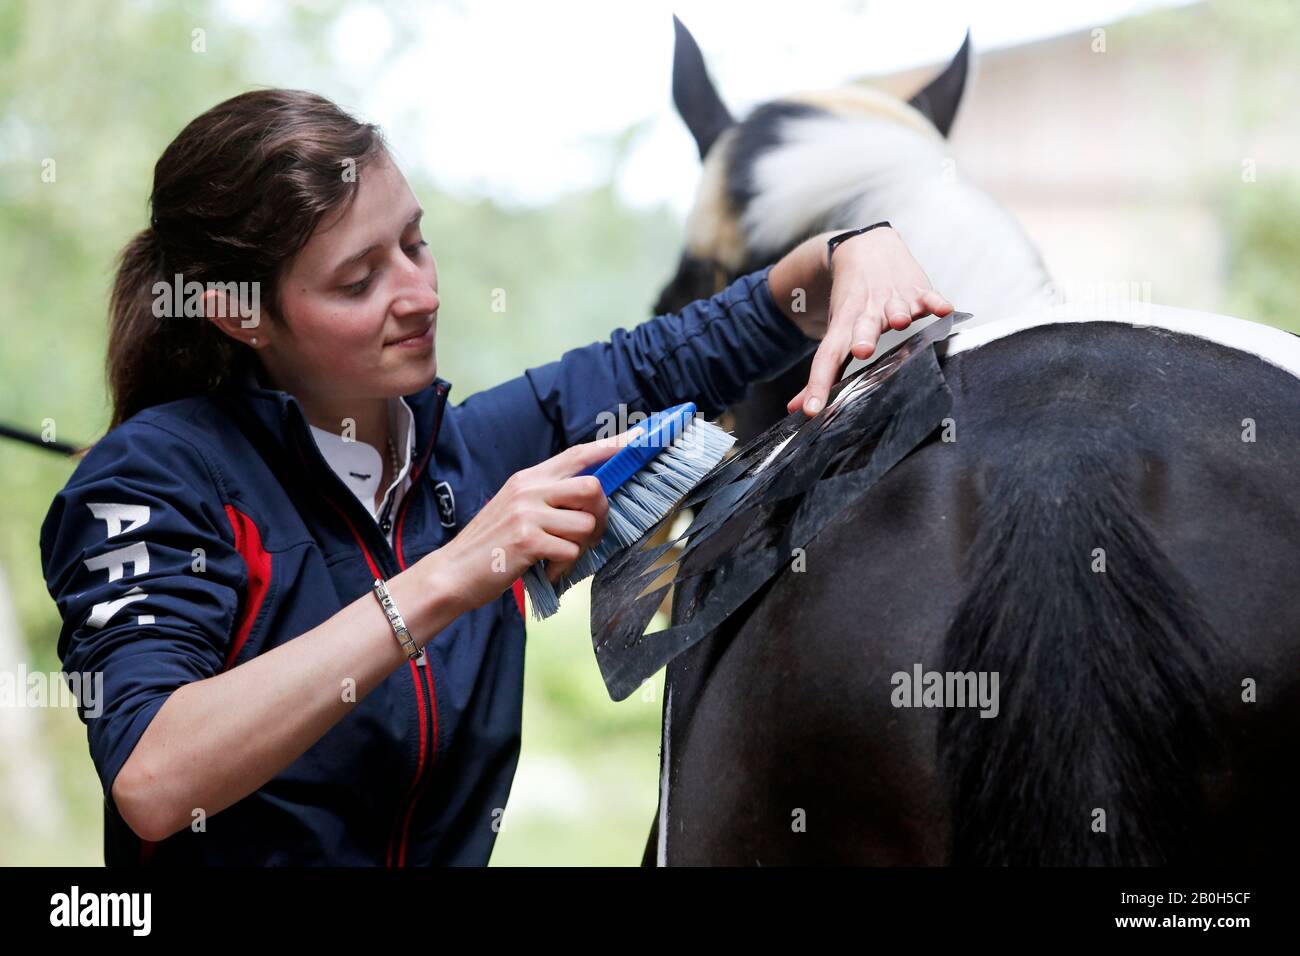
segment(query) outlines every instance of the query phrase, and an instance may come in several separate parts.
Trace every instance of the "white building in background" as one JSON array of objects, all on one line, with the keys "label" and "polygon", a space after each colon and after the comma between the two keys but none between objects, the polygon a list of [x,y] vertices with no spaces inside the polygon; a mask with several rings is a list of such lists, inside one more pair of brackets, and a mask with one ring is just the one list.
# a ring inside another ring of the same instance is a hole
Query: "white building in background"
[{"label": "white building in background", "polygon": [[[1222,209],[1234,190],[1254,188],[1272,177],[1300,175],[1300,133],[1294,100],[1277,102],[1276,112],[1248,123],[1242,101],[1260,102],[1259,90],[1249,88],[1259,75],[1244,72],[1241,61],[1251,53],[1229,43],[1206,42],[1214,29],[1204,8],[1192,7],[1167,15],[1185,19],[1184,40],[1165,29],[1145,32],[1140,19],[1000,49],[981,51],[973,35],[976,62],[951,138],[952,156],[962,176],[986,189],[1014,213],[1043,254],[1048,270],[1066,293],[1099,285],[1148,287],[1155,303],[1222,312],[1227,262]],[[863,81],[907,98],[933,75],[938,65]],[[1276,64],[1269,87],[1300,89],[1300,60]]]}]

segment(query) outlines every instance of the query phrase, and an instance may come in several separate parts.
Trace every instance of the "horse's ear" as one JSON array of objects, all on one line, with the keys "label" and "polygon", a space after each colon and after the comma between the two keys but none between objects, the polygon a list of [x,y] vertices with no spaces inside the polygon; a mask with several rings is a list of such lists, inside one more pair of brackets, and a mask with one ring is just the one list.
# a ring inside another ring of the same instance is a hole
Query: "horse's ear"
[{"label": "horse's ear", "polygon": [[717,137],[734,122],[731,115],[721,99],[708,75],[702,54],[695,40],[681,21],[674,14],[675,44],[672,87],[674,103],[697,143],[701,159],[705,157]]},{"label": "horse's ear", "polygon": [[962,45],[950,63],[940,74],[909,100],[909,104],[916,108],[928,118],[944,137],[948,136],[966,85],[969,59],[970,33],[968,28]]}]

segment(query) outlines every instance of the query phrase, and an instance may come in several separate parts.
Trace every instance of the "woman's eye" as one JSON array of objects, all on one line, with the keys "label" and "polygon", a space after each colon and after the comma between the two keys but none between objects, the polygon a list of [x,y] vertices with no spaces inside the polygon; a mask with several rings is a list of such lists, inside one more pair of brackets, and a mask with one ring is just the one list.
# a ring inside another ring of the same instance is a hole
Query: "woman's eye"
[{"label": "woman's eye", "polygon": [[[354,297],[358,297],[366,292],[377,272],[372,270],[364,279],[354,283],[340,287],[345,294]],[[421,239],[415,243],[403,247],[408,256],[415,258],[419,253],[421,248],[428,245],[427,241]]]},{"label": "woman's eye", "polygon": [[353,296],[358,296],[364,293],[369,286],[374,274],[372,271],[364,279],[352,284],[343,287],[343,291],[347,294]]}]

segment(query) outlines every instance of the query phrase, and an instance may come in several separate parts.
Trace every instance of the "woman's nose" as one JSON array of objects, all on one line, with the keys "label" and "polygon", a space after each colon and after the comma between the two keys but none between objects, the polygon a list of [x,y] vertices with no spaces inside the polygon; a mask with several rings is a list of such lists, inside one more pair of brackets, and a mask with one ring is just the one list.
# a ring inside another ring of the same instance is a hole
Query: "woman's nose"
[{"label": "woman's nose", "polygon": [[400,296],[409,311],[423,313],[433,312],[439,307],[440,299],[435,287],[419,264],[406,259],[402,275],[404,286]]}]

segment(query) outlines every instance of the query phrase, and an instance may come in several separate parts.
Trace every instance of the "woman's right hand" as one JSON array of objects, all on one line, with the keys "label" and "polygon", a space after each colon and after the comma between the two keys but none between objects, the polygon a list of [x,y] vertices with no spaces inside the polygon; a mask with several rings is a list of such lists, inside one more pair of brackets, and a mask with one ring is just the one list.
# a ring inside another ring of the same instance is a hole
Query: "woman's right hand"
[{"label": "woman's right hand", "polygon": [[582,551],[599,543],[605,532],[608,503],[598,478],[578,473],[609,458],[643,429],[633,428],[617,435],[573,446],[533,467],[516,472],[453,539],[421,560],[433,562],[433,571],[445,586],[450,575],[453,585],[450,589],[461,612],[483,606],[501,595],[524,571],[540,560],[548,560],[547,575],[553,583],[571,568]]}]

